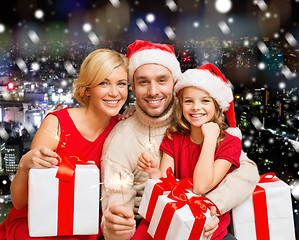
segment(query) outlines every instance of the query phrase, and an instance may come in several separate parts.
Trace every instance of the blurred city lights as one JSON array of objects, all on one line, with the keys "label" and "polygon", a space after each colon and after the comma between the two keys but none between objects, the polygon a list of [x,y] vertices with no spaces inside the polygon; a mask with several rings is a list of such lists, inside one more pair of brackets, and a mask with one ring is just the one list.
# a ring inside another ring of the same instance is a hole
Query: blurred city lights
[{"label": "blurred city lights", "polygon": [[14,90],[15,88],[15,86],[13,82],[9,82],[7,85],[7,90]]}]

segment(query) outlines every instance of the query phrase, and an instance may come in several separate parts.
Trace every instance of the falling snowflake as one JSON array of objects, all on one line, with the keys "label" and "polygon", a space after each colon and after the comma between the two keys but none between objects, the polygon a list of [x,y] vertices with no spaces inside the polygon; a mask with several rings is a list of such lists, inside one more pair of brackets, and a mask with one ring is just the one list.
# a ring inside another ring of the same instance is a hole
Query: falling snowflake
[{"label": "falling snowflake", "polygon": [[118,8],[120,5],[120,1],[118,0],[110,0],[110,3],[114,6],[112,7]]},{"label": "falling snowflake", "polygon": [[176,35],[171,27],[168,26],[164,28],[164,31],[167,36],[170,40],[174,40],[176,37]]},{"label": "falling snowflake", "polygon": [[230,11],[232,7],[232,3],[231,0],[216,0],[215,5],[216,10],[220,13],[226,13]]},{"label": "falling snowflake", "polygon": [[31,29],[28,33],[28,36],[34,44],[38,44],[40,41],[40,39],[36,32],[32,30]]},{"label": "falling snowflake", "polygon": [[176,4],[173,0],[166,0],[166,4],[171,11],[173,12],[177,11],[178,8]]},{"label": "falling snowflake", "polygon": [[263,125],[257,117],[252,117],[251,121],[253,125],[254,125],[257,130],[259,130],[263,129]]},{"label": "falling snowflake", "polygon": [[151,13],[150,13],[146,15],[146,21],[150,23],[151,23],[155,21],[155,15]]},{"label": "falling snowflake", "polygon": [[143,19],[139,18],[136,20],[136,23],[139,28],[142,32],[144,32],[148,31],[148,28],[146,24]]},{"label": "falling snowflake", "polygon": [[258,65],[258,67],[260,70],[264,70],[266,67],[265,63],[264,62],[260,62]]},{"label": "falling snowflake", "polygon": [[264,42],[260,41],[261,42],[258,42],[257,46],[261,52],[265,55],[267,55],[269,53],[269,49],[268,48]]},{"label": "falling snowflake", "polygon": [[84,32],[90,32],[92,29],[92,27],[90,23],[87,23],[83,24],[82,28]]},{"label": "falling snowflake", "polygon": [[269,8],[268,7],[266,3],[262,0],[254,0],[254,4],[259,5],[257,6],[261,9],[259,10],[265,11]]},{"label": "falling snowflake", "polygon": [[39,63],[35,62],[31,64],[31,69],[35,71],[37,71],[41,68],[40,67]]},{"label": "falling snowflake", "polygon": [[291,33],[286,33],[285,36],[286,39],[290,45],[294,47],[295,45],[296,47],[297,41]]},{"label": "falling snowflake", "polygon": [[44,16],[44,12],[41,10],[39,9],[35,11],[34,16],[38,19],[42,19]]},{"label": "falling snowflake", "polygon": [[226,23],[225,21],[220,21],[218,24],[218,26],[223,33],[223,34],[228,35],[230,33],[230,29]]},{"label": "falling snowflake", "polygon": [[5,30],[5,26],[2,24],[0,24],[0,33],[3,33]]},{"label": "falling snowflake", "polygon": [[199,21],[198,23],[197,21],[193,23],[193,27],[195,28],[198,28],[199,26]]},{"label": "falling snowflake", "polygon": [[88,38],[89,38],[93,45],[98,45],[100,42],[99,38],[97,36],[94,32],[89,32],[88,34]]},{"label": "falling snowflake", "polygon": [[64,66],[67,71],[70,75],[74,75],[76,72],[76,71],[72,64],[68,61],[67,60],[64,64]]},{"label": "falling snowflake", "polygon": [[247,148],[251,147],[252,143],[250,140],[245,140],[244,142],[244,146]]},{"label": "falling snowflake", "polygon": [[25,73],[29,72],[28,71],[28,68],[26,64],[23,59],[19,58],[17,58],[16,61],[16,63],[20,70],[24,72]]}]

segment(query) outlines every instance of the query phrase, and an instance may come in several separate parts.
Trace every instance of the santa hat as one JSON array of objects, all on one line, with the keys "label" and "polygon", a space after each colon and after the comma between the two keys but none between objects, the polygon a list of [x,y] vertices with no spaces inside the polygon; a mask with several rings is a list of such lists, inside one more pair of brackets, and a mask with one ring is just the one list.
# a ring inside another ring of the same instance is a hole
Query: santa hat
[{"label": "santa hat", "polygon": [[154,43],[149,42],[140,40],[136,40],[135,42],[129,45],[127,50],[127,54],[129,61],[129,68],[128,66],[129,74],[129,80],[132,85],[133,80],[133,76],[136,69],[141,66],[145,64],[149,64],[153,63],[162,65],[170,70],[173,76],[175,82],[181,73],[180,64],[176,57],[173,47],[171,45]]},{"label": "santa hat", "polygon": [[229,128],[225,130],[232,135],[236,136],[241,139],[242,137],[240,129],[236,127],[236,122],[234,109],[233,98],[233,94],[230,86],[226,79],[218,68],[212,64],[206,64],[195,69],[191,69],[187,70],[179,77],[177,82],[173,90],[177,93],[182,89],[190,86],[199,88],[206,91],[216,101],[226,117],[229,125]]}]

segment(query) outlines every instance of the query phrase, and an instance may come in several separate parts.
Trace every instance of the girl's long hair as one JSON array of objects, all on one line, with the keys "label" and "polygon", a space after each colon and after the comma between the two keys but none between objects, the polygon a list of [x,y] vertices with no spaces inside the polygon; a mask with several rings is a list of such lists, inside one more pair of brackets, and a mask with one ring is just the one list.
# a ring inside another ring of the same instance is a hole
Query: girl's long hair
[{"label": "girl's long hair", "polygon": [[[166,130],[166,134],[169,139],[172,139],[172,135],[173,133],[177,133],[181,134],[190,133],[191,129],[191,125],[190,124],[185,118],[183,115],[183,106],[182,108],[183,102],[183,90],[185,89],[181,89],[178,94],[177,99],[178,97],[178,103],[175,114],[175,121],[174,125],[170,127]],[[224,120],[223,113],[221,109],[220,110],[219,105],[212,97],[215,107],[215,112],[213,117],[211,121],[218,124],[220,129],[220,133],[217,140],[217,143],[216,150],[220,142],[224,140],[226,136],[223,130],[227,125]]]}]

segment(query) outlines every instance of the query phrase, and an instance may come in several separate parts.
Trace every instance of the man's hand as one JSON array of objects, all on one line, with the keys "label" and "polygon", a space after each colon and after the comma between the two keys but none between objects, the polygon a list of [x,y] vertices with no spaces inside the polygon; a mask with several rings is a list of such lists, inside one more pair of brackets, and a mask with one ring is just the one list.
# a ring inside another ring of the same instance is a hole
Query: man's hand
[{"label": "man's hand", "polygon": [[215,216],[215,217],[212,222],[206,225],[204,229],[204,234],[207,238],[208,236],[207,240],[210,240],[213,234],[216,230],[218,227],[219,219],[216,215],[216,207],[212,206],[210,209],[211,216]]},{"label": "man's hand", "polygon": [[134,219],[134,214],[132,210],[120,205],[111,205],[107,211],[105,213],[103,217],[104,217],[103,228],[103,232],[105,239],[110,240],[126,240],[131,238],[135,232],[136,228],[136,223]]}]

